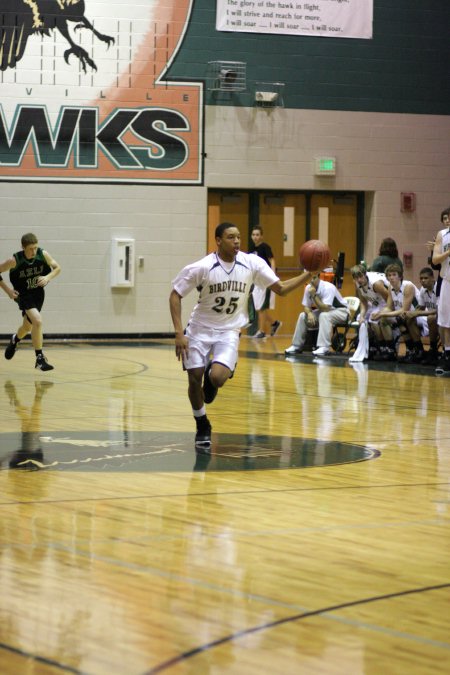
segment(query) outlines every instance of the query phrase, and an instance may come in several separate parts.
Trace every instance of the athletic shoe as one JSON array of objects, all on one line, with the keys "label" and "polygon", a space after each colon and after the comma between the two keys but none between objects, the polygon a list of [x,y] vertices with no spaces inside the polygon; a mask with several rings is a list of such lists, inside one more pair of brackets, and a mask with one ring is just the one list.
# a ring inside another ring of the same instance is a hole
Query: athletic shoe
[{"label": "athletic shoe", "polygon": [[210,381],[209,374],[212,364],[213,363],[209,362],[205,370],[203,382],[203,387],[204,401],[207,405],[213,402],[216,396],[218,391],[217,387],[214,387]]},{"label": "athletic shoe", "polygon": [[422,363],[425,365],[437,366],[439,361],[439,352],[436,350],[430,349],[430,350],[426,352],[425,351],[423,356]]},{"label": "athletic shoe", "polygon": [[197,430],[195,438],[195,444],[196,448],[204,449],[209,447],[211,444],[211,432],[212,430],[211,425],[206,415],[202,416],[203,417],[196,418]]},{"label": "athletic shoe", "polygon": [[414,350],[413,359],[413,363],[418,364],[419,364],[423,363],[425,355],[425,351],[422,349],[416,349]]},{"label": "athletic shoe", "polygon": [[435,370],[435,374],[438,375],[443,375],[450,374],[450,357],[446,356],[444,356],[444,357],[440,359],[439,363]]},{"label": "athletic shoe", "polygon": [[299,347],[294,346],[296,345],[292,345],[285,350],[285,355],[290,355],[301,354],[303,350]]},{"label": "athletic shoe", "polygon": [[312,351],[312,352],[314,356],[324,356],[329,354],[330,353],[328,349],[323,347],[320,347],[316,349]]},{"label": "athletic shoe", "polygon": [[270,336],[273,337],[275,336],[279,329],[282,325],[282,322],[277,320],[271,324],[271,327]]},{"label": "athletic shoe", "polygon": [[425,352],[423,350],[415,349],[416,348],[409,350],[408,349],[404,357],[399,357],[397,361],[409,364],[419,364],[423,362]]},{"label": "athletic shoe", "polygon": [[377,347],[368,345],[370,346],[369,347],[368,360],[376,360],[379,352]]},{"label": "athletic shoe", "polygon": [[415,351],[411,349],[407,349],[405,354],[404,356],[400,356],[398,359],[399,363],[403,363],[408,364],[415,363],[414,359],[415,355]]},{"label": "athletic shoe", "polygon": [[375,359],[377,361],[396,361],[397,359],[397,355],[395,350],[391,348],[386,347],[382,347],[379,353]]},{"label": "athletic shoe", "polygon": [[266,337],[265,333],[263,331],[259,331],[252,337],[256,338],[261,339]]},{"label": "athletic shoe", "polygon": [[54,367],[47,362],[47,360],[43,354],[39,354],[36,359],[35,368],[37,368],[43,371],[49,371],[54,369]]},{"label": "athletic shoe", "polygon": [[12,336],[5,350],[4,355],[7,360],[8,360],[12,359],[15,353],[17,346],[18,343],[14,341],[14,336]]}]

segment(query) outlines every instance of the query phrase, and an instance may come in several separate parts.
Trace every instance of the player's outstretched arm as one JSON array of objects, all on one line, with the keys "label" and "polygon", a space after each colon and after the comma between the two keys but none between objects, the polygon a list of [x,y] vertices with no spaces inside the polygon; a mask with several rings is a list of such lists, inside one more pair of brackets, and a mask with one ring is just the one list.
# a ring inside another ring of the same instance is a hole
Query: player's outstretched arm
[{"label": "player's outstretched arm", "polygon": [[278,295],[284,296],[295,290],[308,281],[315,275],[319,273],[317,271],[313,272],[306,271],[301,274],[295,277],[283,281],[279,280],[269,287],[270,289]]}]

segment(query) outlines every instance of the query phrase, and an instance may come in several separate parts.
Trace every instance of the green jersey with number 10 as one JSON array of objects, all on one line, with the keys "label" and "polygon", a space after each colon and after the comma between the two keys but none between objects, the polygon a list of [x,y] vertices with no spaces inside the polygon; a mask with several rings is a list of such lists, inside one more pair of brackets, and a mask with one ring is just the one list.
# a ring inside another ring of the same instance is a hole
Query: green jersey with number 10
[{"label": "green jersey with number 10", "polygon": [[29,259],[26,258],[23,251],[19,251],[13,255],[16,261],[16,266],[10,270],[9,274],[11,283],[14,289],[22,296],[34,291],[38,288],[37,284],[39,277],[44,276],[51,272],[51,268],[48,264],[44,256],[42,248],[38,248],[35,258]]}]

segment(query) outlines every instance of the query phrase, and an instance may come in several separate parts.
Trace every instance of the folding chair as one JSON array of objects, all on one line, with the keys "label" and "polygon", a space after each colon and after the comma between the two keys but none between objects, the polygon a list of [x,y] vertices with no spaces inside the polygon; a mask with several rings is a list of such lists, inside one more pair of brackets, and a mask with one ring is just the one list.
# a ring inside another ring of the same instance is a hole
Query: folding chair
[{"label": "folding chair", "polygon": [[344,298],[349,309],[349,313],[347,321],[344,323],[334,325],[331,344],[334,350],[339,353],[344,352],[347,342],[349,338],[348,334],[351,329],[353,332],[352,342],[356,339],[358,334],[359,324],[356,319],[360,309],[360,300],[355,296],[348,296]]}]

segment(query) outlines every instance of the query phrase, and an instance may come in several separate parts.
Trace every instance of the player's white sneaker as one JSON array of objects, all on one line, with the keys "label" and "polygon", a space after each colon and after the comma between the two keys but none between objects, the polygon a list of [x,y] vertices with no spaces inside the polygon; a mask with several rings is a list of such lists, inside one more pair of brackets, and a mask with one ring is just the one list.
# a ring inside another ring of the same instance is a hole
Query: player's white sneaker
[{"label": "player's white sneaker", "polygon": [[298,347],[294,346],[296,345],[292,345],[286,349],[285,352],[286,355],[290,355],[301,354],[302,352],[302,348]]}]

